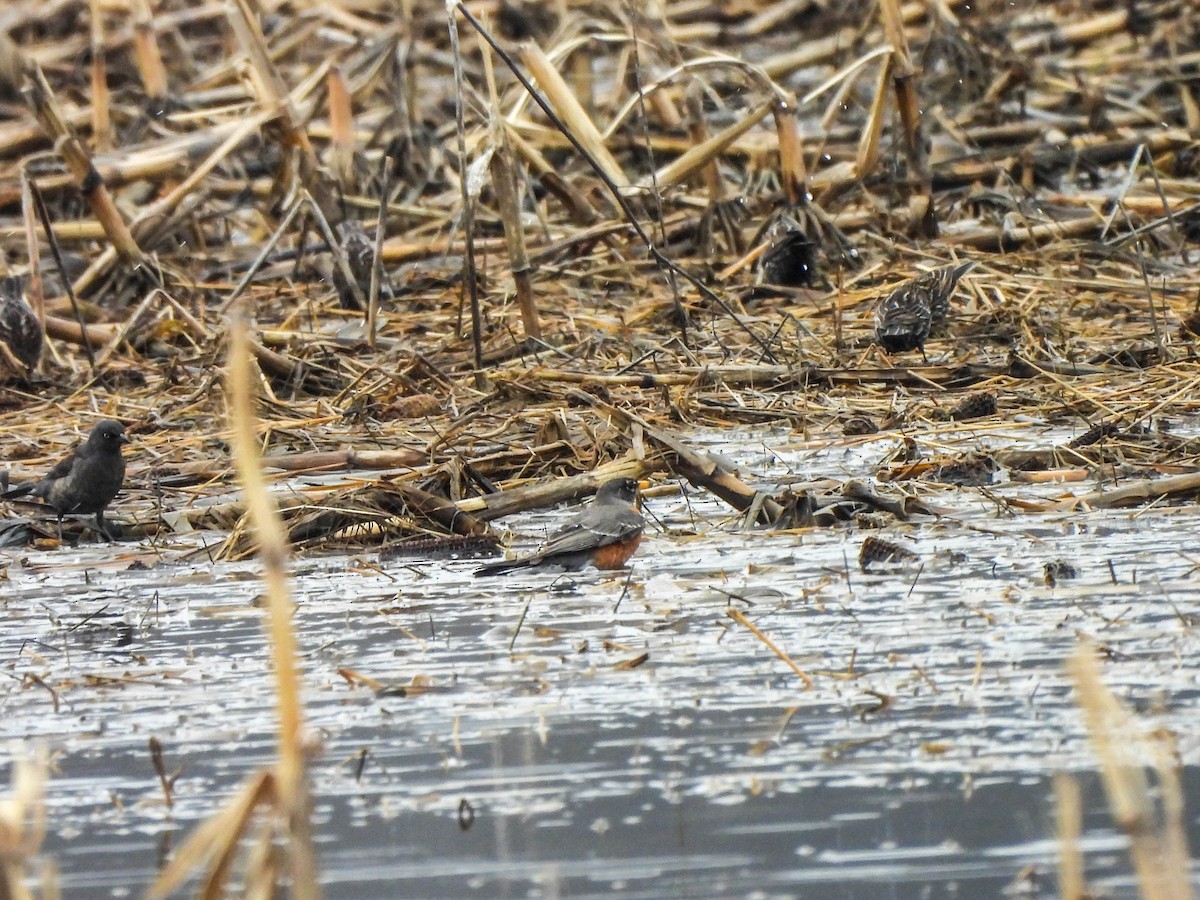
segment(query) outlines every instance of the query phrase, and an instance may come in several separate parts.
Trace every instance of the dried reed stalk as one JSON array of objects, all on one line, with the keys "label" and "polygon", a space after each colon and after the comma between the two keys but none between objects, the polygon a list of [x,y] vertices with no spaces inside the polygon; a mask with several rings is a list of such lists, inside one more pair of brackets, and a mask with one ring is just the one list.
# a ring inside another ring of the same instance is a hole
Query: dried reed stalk
[{"label": "dried reed stalk", "polygon": [[167,95],[168,88],[167,75],[158,45],[154,27],[153,15],[148,0],[130,0],[130,9],[134,25],[134,58],[148,97],[152,100],[160,100]]},{"label": "dried reed stalk", "polygon": [[641,478],[662,470],[664,461],[660,455],[638,460],[628,456],[602,465],[585,474],[555,479],[548,482],[531,484],[483,496],[461,500],[456,505],[458,509],[467,512],[484,521],[500,518],[530,509],[541,508],[591,495],[606,481],[619,477]]},{"label": "dried reed stalk", "polygon": [[759,105],[738,121],[712,137],[704,144],[691,148],[672,162],[637,182],[639,188],[648,190],[657,185],[659,189],[683,182],[712,163],[739,138],[756,125],[776,105],[774,100]]},{"label": "dried reed stalk", "polygon": [[873,93],[872,101],[858,145],[855,166],[856,177],[864,179],[876,168],[880,154],[880,145],[886,118],[887,102],[887,86],[892,76],[893,57],[890,53],[883,59]]},{"label": "dried reed stalk", "polygon": [[154,242],[172,222],[172,214],[182,207],[187,198],[194,195],[216,168],[224,162],[233,151],[258,134],[261,129],[272,120],[273,114],[261,111],[246,118],[185,178],[164,196],[145,206],[131,225],[131,229],[138,239]]},{"label": "dried reed stalk", "polygon": [[328,71],[327,82],[328,103],[330,126],[330,167],[345,191],[353,185],[355,140],[352,100],[344,75],[340,67],[334,66]]},{"label": "dried reed stalk", "polygon": [[46,315],[40,261],[40,247],[37,237],[37,228],[38,216],[33,194],[33,186],[26,167],[21,168],[21,206],[24,237],[27,250],[30,269],[29,295],[43,332],[46,330]]},{"label": "dried reed stalk", "polygon": [[268,636],[271,648],[280,720],[279,788],[293,846],[290,857],[294,888],[303,897],[318,897],[308,804],[300,681],[295,638],[291,628],[293,608],[287,573],[288,547],[282,521],[269,496],[261,465],[251,390],[252,376],[248,329],[244,321],[235,318],[230,334],[228,385],[234,440],[234,461],[247,503],[248,513],[258,535],[266,589],[269,619]]},{"label": "dried reed stalk", "polygon": [[261,773],[226,810],[196,831],[180,851],[175,863],[163,872],[150,894],[164,897],[185,875],[190,866],[215,853],[217,863],[210,876],[210,885],[223,884],[236,839],[243,832],[255,807],[265,803],[279,816],[286,857],[284,866],[292,895],[300,900],[318,900],[321,896],[313,841],[304,743],[300,677],[295,637],[290,626],[293,607],[287,574],[288,546],[282,520],[268,493],[260,459],[251,386],[254,381],[248,327],[241,317],[235,317],[230,327],[227,383],[235,466],[246,502],[247,514],[256,532],[267,597],[267,637],[271,652],[279,720],[279,759],[272,771]]},{"label": "dried reed stalk", "polygon": [[796,105],[794,101],[776,101],[773,106],[777,137],[779,144],[780,168],[781,180],[785,198],[789,205],[795,206],[807,202],[808,197],[807,176],[803,156],[802,142],[800,136]]},{"label": "dried reed stalk", "polygon": [[673,455],[673,469],[694,484],[706,488],[739,511],[755,511],[755,520],[765,525],[778,521],[784,508],[772,498],[766,497],[744,483],[710,456],[695,451],[679,435],[651,425],[642,417],[630,411],[617,408],[584,391],[573,389],[568,394],[577,401],[594,407],[631,430],[637,428],[663,451]]},{"label": "dried reed stalk", "polygon": [[109,106],[109,97],[103,23],[103,9],[101,0],[89,0],[91,52],[91,65],[90,70],[91,84],[92,134],[93,146],[97,152],[103,152],[111,148],[113,139]]},{"label": "dried reed stalk", "polygon": [[541,151],[524,138],[506,121],[505,126],[508,144],[526,163],[542,185],[560,201],[574,224],[584,227],[595,224],[600,218],[599,212],[583,192],[570,181],[562,177],[546,159]]},{"label": "dried reed stalk", "polygon": [[739,610],[732,608],[727,608],[726,614],[747,629],[792,670],[803,682],[806,690],[811,690],[815,688],[815,684],[811,677],[798,666],[784,650],[777,645],[760,629],[755,625]]},{"label": "dried reed stalk", "polygon": [[[1069,668],[1075,683],[1079,703],[1101,765],[1101,773],[1113,818],[1119,830],[1129,838],[1131,856],[1142,897],[1146,900],[1189,900],[1192,896],[1186,840],[1179,811],[1182,807],[1182,795],[1178,793],[1180,785],[1172,769],[1176,764],[1166,753],[1148,751],[1148,745],[1156,740],[1142,733],[1134,718],[1103,683],[1094,647],[1084,644],[1070,657]],[[1156,811],[1146,770],[1148,759],[1157,761],[1159,794],[1162,798],[1163,814]]]},{"label": "dried reed stalk", "polygon": [[49,767],[48,756],[44,748],[39,748],[30,759],[18,757],[12,764],[11,792],[0,804],[0,896],[7,900],[32,900],[36,896],[43,900],[53,900],[58,897],[53,869],[45,869],[40,892],[34,895],[27,866],[39,852],[46,833],[45,785]]},{"label": "dried reed stalk", "polygon": [[252,820],[255,811],[261,807],[271,808],[279,805],[277,773],[270,770],[263,770],[252,775],[227,803],[189,835],[147,891],[150,900],[165,898],[181,886],[191,873],[207,863],[209,867],[197,896],[206,900],[217,900],[225,896],[225,886],[231,875],[241,839]]},{"label": "dried reed stalk", "polygon": [[1082,829],[1082,812],[1079,785],[1072,777],[1064,773],[1060,773],[1053,778],[1059,846],[1059,897],[1063,900],[1089,900],[1090,896],[1084,877],[1083,859],[1079,846],[1079,840]]},{"label": "dried reed stalk", "polygon": [[599,130],[544,51],[535,43],[529,42],[522,46],[521,58],[542,90],[550,106],[604,173],[618,188],[630,185],[630,180],[619,163],[606,146]]},{"label": "dried reed stalk", "polygon": [[[690,79],[684,93],[684,103],[687,114],[687,129],[691,144],[697,146],[707,143],[711,136],[704,114],[700,82],[696,79]],[[725,185],[718,166],[718,160],[714,158],[704,166],[701,173],[710,205],[719,203],[725,197]],[[650,96],[654,98],[659,97],[670,99],[666,92],[653,92]]]}]

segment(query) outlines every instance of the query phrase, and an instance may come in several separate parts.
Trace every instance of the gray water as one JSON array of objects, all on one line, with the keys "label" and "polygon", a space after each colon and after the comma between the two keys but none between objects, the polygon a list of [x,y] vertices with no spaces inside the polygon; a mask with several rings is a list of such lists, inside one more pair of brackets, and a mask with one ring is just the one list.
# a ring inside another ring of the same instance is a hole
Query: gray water
[{"label": "gray water", "polygon": [[[392,560],[378,571],[376,554],[296,559],[293,583],[305,678],[306,724],[319,746],[311,771],[322,876],[329,897],[796,897],[847,900],[1055,895],[1054,773],[1074,772],[1084,790],[1086,874],[1109,897],[1136,896],[1123,841],[1113,829],[1064,663],[1085,635],[1105,649],[1104,679],[1150,729],[1170,729],[1182,758],[1192,842],[1199,802],[1197,697],[1196,506],[1018,516],[1005,514],[983,490],[922,486],[921,495],[955,512],[878,531],[920,553],[920,564],[878,574],[858,571],[857,551],[868,531],[843,527],[784,534],[739,530],[720,504],[693,489],[647,502],[655,523],[628,573],[528,574],[478,581],[471,562]],[[1,656],[0,730],[6,763],[36,740],[53,750],[46,855],[56,863],[68,897],[140,896],[170,851],[253,771],[275,758],[272,686],[262,634],[256,564],[210,565],[180,558],[214,535],[183,535],[169,543],[8,554]],[[743,431],[731,456],[749,483],[869,475],[895,439],[835,441],[814,448],[785,431]],[[813,691],[725,610],[740,609],[816,681]],[[181,766],[173,809],[165,807],[146,745],[161,740],[169,769]],[[504,522],[529,545],[560,521],[564,510],[548,510]],[[1095,486],[1001,484],[987,490],[999,496],[1046,497]],[[340,667],[393,686],[419,685],[430,690],[377,692],[339,676]],[[970,431],[941,436],[950,445],[995,446],[1009,437]],[[1045,585],[1042,565],[1063,558],[1078,568],[1078,578]]]}]

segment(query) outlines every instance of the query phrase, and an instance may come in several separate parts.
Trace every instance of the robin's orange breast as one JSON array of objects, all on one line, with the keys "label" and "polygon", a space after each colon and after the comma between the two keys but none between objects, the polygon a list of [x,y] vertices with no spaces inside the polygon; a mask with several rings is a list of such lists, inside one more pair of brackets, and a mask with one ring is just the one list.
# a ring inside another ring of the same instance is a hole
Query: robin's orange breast
[{"label": "robin's orange breast", "polygon": [[642,538],[640,534],[628,540],[612,543],[597,549],[593,556],[593,564],[597,569],[608,570],[623,568],[629,559],[633,556],[640,544]]}]

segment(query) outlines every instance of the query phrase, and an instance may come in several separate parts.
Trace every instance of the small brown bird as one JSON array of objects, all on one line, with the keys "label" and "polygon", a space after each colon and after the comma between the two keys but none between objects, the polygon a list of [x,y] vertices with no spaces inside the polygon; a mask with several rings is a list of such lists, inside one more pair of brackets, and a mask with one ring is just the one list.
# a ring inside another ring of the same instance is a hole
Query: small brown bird
[{"label": "small brown bird", "polygon": [[12,357],[23,366],[27,374],[35,368],[40,358],[44,341],[43,329],[36,315],[24,298],[25,279],[17,276],[8,276],[0,280],[0,338]]},{"label": "small brown bird", "polygon": [[121,451],[123,445],[129,443],[123,424],[114,420],[102,420],[94,426],[86,441],[55,465],[42,480],[19,485],[1,495],[4,500],[29,495],[41,498],[56,511],[60,535],[63,516],[69,514],[95,514],[97,527],[106,538],[112,540],[104,521],[104,510],[122,488],[126,464]]},{"label": "small brown bird", "polygon": [[[337,225],[337,234],[342,243],[341,252],[345,254],[349,269],[354,278],[355,283],[364,298],[368,298],[375,255],[373,241],[367,234],[360,221],[351,218]],[[332,270],[332,280],[343,308],[359,310],[363,308],[343,273],[342,268],[335,259]]]},{"label": "small brown bird", "polygon": [[605,482],[598,490],[592,503],[580,512],[563,528],[528,556],[486,564],[475,571],[476,577],[506,573],[521,568],[554,568],[577,572],[590,564],[601,570],[621,569],[640,545],[645,520],[638,508],[638,485],[635,479],[624,477]]},{"label": "small brown bird", "polygon": [[945,319],[949,311],[949,302],[961,277],[976,267],[976,261],[968,261],[932,270],[903,283],[879,301],[875,309],[876,342],[888,352],[902,352],[918,348],[924,355],[923,347],[933,328]]}]

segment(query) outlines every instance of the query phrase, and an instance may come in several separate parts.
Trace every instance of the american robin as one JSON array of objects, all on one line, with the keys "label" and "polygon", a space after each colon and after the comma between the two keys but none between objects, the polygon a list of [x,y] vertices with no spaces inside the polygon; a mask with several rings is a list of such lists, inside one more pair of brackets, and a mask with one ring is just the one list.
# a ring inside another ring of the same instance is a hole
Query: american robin
[{"label": "american robin", "polygon": [[577,514],[570,522],[532,553],[526,556],[487,564],[474,571],[476,576],[501,574],[522,568],[555,568],[576,571],[590,565],[602,570],[621,569],[640,545],[645,519],[637,508],[638,486],[636,479],[624,477],[605,482],[598,490],[593,502]]},{"label": "american robin", "polygon": [[123,424],[114,420],[102,420],[94,426],[86,441],[55,465],[42,480],[18,485],[2,495],[4,500],[29,495],[41,498],[56,511],[60,535],[62,520],[65,514],[95,514],[98,529],[107,538],[111,539],[104,522],[104,510],[122,488],[126,464],[121,451],[123,445],[129,443]]},{"label": "american robin", "polygon": [[900,352],[917,349],[924,353],[923,347],[933,328],[945,319],[949,311],[949,302],[961,277],[978,265],[973,260],[932,270],[903,283],[879,301],[875,309],[876,342],[888,352]]}]

